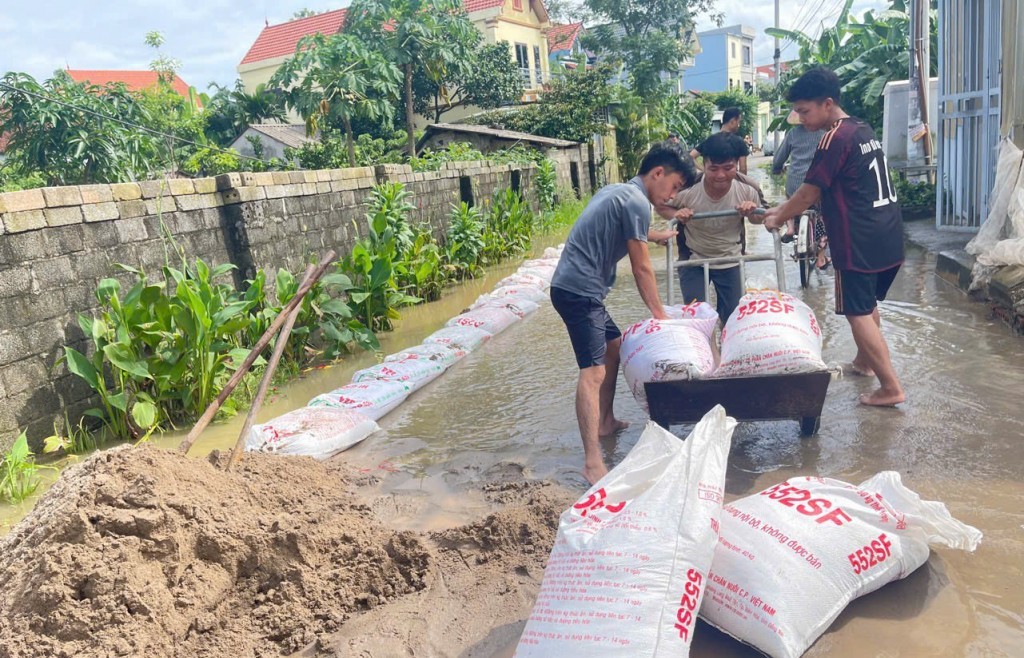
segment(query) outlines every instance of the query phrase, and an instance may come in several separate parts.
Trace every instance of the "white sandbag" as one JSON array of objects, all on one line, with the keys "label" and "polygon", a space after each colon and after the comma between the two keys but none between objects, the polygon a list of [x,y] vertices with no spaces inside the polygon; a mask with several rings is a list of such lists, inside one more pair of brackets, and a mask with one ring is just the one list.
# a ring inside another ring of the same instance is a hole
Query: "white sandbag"
[{"label": "white sandbag", "polygon": [[547,259],[558,259],[561,257],[564,247],[548,247],[543,251],[542,258]]},{"label": "white sandbag", "polygon": [[723,496],[726,462],[735,423],[719,405],[711,410],[684,441],[651,422],[624,460],[589,490],[584,497],[561,515],[556,540],[549,559],[538,596],[517,647],[516,658],[614,657],[687,657],[715,546]]},{"label": "white sandbag", "polygon": [[693,326],[697,328],[710,337],[718,323],[719,318],[716,309],[706,302],[691,302],[693,303],[668,306],[664,306],[665,313],[671,319],[683,319],[694,320]]},{"label": "white sandbag", "polygon": [[466,326],[446,326],[427,337],[422,343],[427,344],[439,344],[463,350],[468,353],[478,349],[491,338],[492,334],[482,329]]},{"label": "white sandbag", "polygon": [[732,377],[820,371],[827,369],[821,358],[822,336],[813,311],[801,301],[787,294],[774,291],[759,291],[745,294],[721,331],[721,362],[714,377]]},{"label": "white sandbag", "polygon": [[546,278],[530,274],[526,274],[517,272],[501,280],[496,284],[496,288],[508,286],[533,286],[543,291],[549,287],[550,281],[550,277]]},{"label": "white sandbag", "polygon": [[648,408],[644,384],[648,382],[689,380],[707,377],[714,371],[715,365],[709,334],[705,333],[702,325],[707,324],[707,320],[662,320],[648,319],[630,326],[623,334],[620,350],[623,375],[638,404],[647,412]]},{"label": "white sandbag", "polygon": [[507,309],[522,319],[539,308],[538,304],[527,299],[519,298],[509,297],[495,298],[479,305],[474,305],[471,310],[490,307]]},{"label": "white sandbag", "polygon": [[493,335],[500,333],[516,322],[521,319],[520,315],[506,307],[492,305],[478,308],[459,315],[449,320],[445,326],[457,326],[477,328],[485,331]]},{"label": "white sandbag", "polygon": [[376,422],[361,413],[347,409],[320,407],[302,407],[252,428],[246,442],[245,450],[286,455],[301,455],[323,460],[360,442],[379,428]]},{"label": "white sandbag", "polygon": [[527,275],[535,276],[542,279],[549,284],[554,274],[557,265],[551,264],[553,265],[547,266],[521,267],[517,272],[518,276]]},{"label": "white sandbag", "polygon": [[413,359],[421,359],[433,361],[439,363],[446,368],[452,365],[466,356],[468,352],[460,347],[436,343],[424,343],[403,350],[385,357],[384,363],[401,362]]},{"label": "white sandbag", "polygon": [[351,383],[315,397],[308,403],[308,407],[324,407],[341,408],[357,411],[373,420],[378,420],[403,402],[411,392],[411,388],[406,382],[381,380],[369,380]]},{"label": "white sandbag", "polygon": [[[829,478],[809,477],[794,478],[723,507],[720,536],[700,617],[774,658],[796,658],[802,655],[839,615],[850,601],[910,574],[928,560],[929,544],[973,551],[981,540],[981,532],[954,519],[942,503],[923,500],[901,483],[899,473],[886,470],[857,486]],[[865,645],[863,655],[884,654]]]},{"label": "white sandbag", "polygon": [[542,258],[538,259],[530,259],[526,260],[521,264],[521,268],[553,268],[557,266],[559,258]]},{"label": "white sandbag", "polygon": [[417,390],[444,373],[447,367],[444,363],[428,359],[409,358],[402,360],[382,363],[358,371],[353,374],[352,382],[356,383],[365,381],[380,380],[400,382],[409,387],[411,391]]},{"label": "white sandbag", "polygon": [[533,302],[538,304],[548,300],[548,295],[542,290],[534,286],[502,286],[488,293],[482,294],[470,308],[475,308],[494,300],[509,298],[515,300],[524,300]]}]

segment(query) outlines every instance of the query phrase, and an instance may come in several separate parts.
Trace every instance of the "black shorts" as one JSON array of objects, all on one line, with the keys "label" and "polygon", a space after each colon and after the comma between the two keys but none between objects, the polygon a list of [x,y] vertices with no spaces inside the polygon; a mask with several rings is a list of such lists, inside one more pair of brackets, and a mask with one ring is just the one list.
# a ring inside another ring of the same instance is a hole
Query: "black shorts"
[{"label": "black shorts", "polygon": [[621,332],[612,320],[601,300],[583,296],[559,288],[551,287],[550,294],[552,304],[565,323],[579,368],[582,369],[604,364],[607,347],[607,343],[621,337]]},{"label": "black shorts", "polygon": [[836,314],[850,316],[861,316],[871,314],[877,306],[877,302],[884,300],[900,268],[900,264],[888,269],[873,273],[865,273],[836,269],[835,274],[835,296]]}]

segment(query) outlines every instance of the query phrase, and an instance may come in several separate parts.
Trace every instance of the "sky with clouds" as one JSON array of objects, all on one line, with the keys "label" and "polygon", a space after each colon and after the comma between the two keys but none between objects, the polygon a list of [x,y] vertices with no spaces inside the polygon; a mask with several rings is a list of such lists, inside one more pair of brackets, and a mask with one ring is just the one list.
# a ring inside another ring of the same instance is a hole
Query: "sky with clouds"
[{"label": "sky with clouds", "polygon": [[[319,11],[342,8],[349,0],[177,0],[42,0],[38,2],[10,0],[0,3],[0,72],[23,71],[41,80],[49,77],[55,69],[147,69],[156,52],[144,44],[145,33],[154,30],[162,32],[166,40],[161,52],[181,61],[180,77],[203,92],[211,81],[230,86],[237,77],[236,67],[267,21],[273,24],[286,21],[303,7]],[[763,30],[774,23],[774,6],[770,0],[717,0],[717,11],[724,13],[724,25],[743,24],[756,28],[755,64],[770,63],[774,46]],[[833,21],[843,0],[780,0],[781,27],[800,27],[811,34]],[[859,15],[864,9],[879,9],[888,4],[882,0],[856,0],[853,11]],[[795,56],[797,50],[790,46],[782,57]],[[715,27],[706,20],[699,25],[701,29]]]}]

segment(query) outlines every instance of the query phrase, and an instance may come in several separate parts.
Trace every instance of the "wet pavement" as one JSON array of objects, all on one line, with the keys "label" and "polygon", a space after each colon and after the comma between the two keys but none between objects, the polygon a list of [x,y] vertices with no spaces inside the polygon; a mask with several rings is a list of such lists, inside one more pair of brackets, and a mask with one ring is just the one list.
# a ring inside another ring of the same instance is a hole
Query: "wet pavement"
[{"label": "wet pavement", "polygon": [[[796,422],[742,423],[735,431],[726,480],[728,498],[745,496],[795,475],[829,476],[856,483],[882,470],[896,470],[922,498],[943,501],[955,517],[980,529],[986,537],[974,554],[941,549],[911,576],[854,602],[806,656],[1014,656],[1024,651],[1024,454],[1020,448],[1024,425],[1019,394],[1024,388],[1024,344],[1005,327],[988,321],[981,308],[934,274],[935,255],[911,245],[903,268],[881,310],[883,328],[909,400],[897,410],[859,407],[858,394],[871,390],[875,382],[852,377],[832,381],[817,436],[801,439]],[[554,480],[583,492],[582,453],[574,412],[576,368],[565,329],[549,304],[501,334],[414,395],[380,422],[383,430],[338,458],[381,478],[376,492],[395,501],[389,520],[404,528],[423,530],[454,526],[478,517],[490,508],[475,491],[480,483],[505,475]],[[515,267],[507,264],[440,301],[406,312],[398,331],[383,340],[386,353],[418,343]],[[809,290],[798,291],[796,266],[787,262],[788,288],[814,308],[823,330],[825,363],[848,363],[855,351],[847,323],[833,313],[832,275],[814,276]],[[332,368],[316,371],[281,391],[259,415],[262,421],[304,404],[315,395],[348,382],[353,371],[376,362],[365,353]],[[633,425],[604,444],[609,466],[619,463],[637,441],[646,419],[620,377],[615,411]],[[621,328],[647,317],[625,260],[607,306]],[[697,633],[691,656],[754,656],[760,654],[704,625]],[[209,429],[193,450],[196,455],[231,446],[242,420],[238,419]],[[749,249],[770,251],[770,237],[760,228],[749,229]],[[771,264],[752,266],[749,275],[771,272]],[[653,262],[662,268],[663,250],[653,249]],[[167,436],[158,441],[173,447],[181,437]],[[673,432],[684,437],[688,428],[675,427]]]}]

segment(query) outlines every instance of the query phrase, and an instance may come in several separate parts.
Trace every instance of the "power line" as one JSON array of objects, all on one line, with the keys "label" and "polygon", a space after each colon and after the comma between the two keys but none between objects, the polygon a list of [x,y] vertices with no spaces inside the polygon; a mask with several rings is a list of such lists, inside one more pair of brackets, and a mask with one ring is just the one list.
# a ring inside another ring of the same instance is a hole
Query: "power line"
[{"label": "power line", "polygon": [[266,162],[260,159],[215,146],[200,144],[176,135],[161,132],[142,125],[95,111],[85,107],[15,87],[4,82],[0,82],[0,88],[30,96],[47,101],[105,120],[110,121],[160,137],[200,148],[218,152],[253,161]]}]

